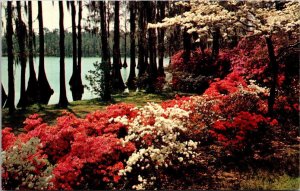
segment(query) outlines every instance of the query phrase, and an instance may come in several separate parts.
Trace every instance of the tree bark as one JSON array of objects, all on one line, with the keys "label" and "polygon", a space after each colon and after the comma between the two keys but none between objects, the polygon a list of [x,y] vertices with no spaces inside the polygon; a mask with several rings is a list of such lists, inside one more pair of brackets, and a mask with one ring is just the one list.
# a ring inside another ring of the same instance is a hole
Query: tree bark
[{"label": "tree bark", "polygon": [[128,88],[132,90],[136,88],[136,74],[135,72],[136,64],[135,57],[136,59],[135,42],[135,33],[136,27],[135,23],[136,15],[136,2],[132,1],[131,1],[129,6],[130,12],[130,72],[129,77],[127,83]]},{"label": "tree bark", "polygon": [[217,27],[215,27],[213,32],[212,33],[213,39],[212,54],[211,56],[214,61],[217,57],[218,57],[220,45],[219,43],[220,37],[220,29]]},{"label": "tree bark", "polygon": [[100,2],[100,15],[101,23],[100,21],[101,27],[101,32],[102,52],[102,63],[101,63],[103,70],[103,74],[104,86],[102,96],[102,100],[105,101],[109,101],[111,100],[110,77],[110,60],[108,42],[107,37],[106,20],[106,16],[105,18],[106,13],[105,2],[101,1]]},{"label": "tree bark", "polygon": [[139,3],[138,1],[139,14],[138,25],[139,29],[138,44],[138,70],[139,68],[138,76],[139,78],[143,76],[143,75],[146,71],[147,67],[146,56],[145,54],[146,50],[144,46],[145,46],[145,35],[146,37],[145,31],[146,33],[145,26],[145,19],[144,10],[145,10],[144,6],[145,2],[140,1]]},{"label": "tree bark", "polygon": [[39,74],[38,78],[39,94],[40,97],[39,102],[42,104],[48,104],[49,101],[51,96],[54,92],[52,88],[50,86],[46,76],[44,62],[44,36],[43,17],[42,2],[40,1],[38,1],[38,10],[39,30],[39,45],[40,43],[39,50]]},{"label": "tree bark", "polygon": [[18,16],[16,20],[16,29],[18,41],[19,49],[19,58],[21,65],[21,76],[20,95],[20,99],[17,105],[17,107],[19,107],[26,108],[27,104],[26,85],[26,64],[27,60],[25,50],[25,43],[27,31],[26,30],[26,26],[22,19],[21,8],[21,2],[19,1],[17,1],[17,14]]},{"label": "tree bark", "polygon": [[119,1],[115,1],[115,7],[114,12],[115,10],[114,27],[114,36],[113,55],[113,62],[112,81],[113,79],[112,85],[113,89],[117,91],[123,91],[125,88],[123,80],[121,74],[120,70],[122,65],[121,61],[120,50],[120,30],[119,11]]},{"label": "tree bark", "polygon": [[7,95],[4,88],[2,82],[1,84],[2,88],[1,92],[2,100],[2,108],[4,106],[7,99]]},{"label": "tree bark", "polygon": [[82,33],[81,28],[82,12],[82,1],[78,1],[79,10],[78,13],[78,79],[79,87],[79,91],[80,101],[82,98],[82,96],[84,92],[84,87],[82,83],[81,72],[81,66],[82,50]]},{"label": "tree bark", "polygon": [[126,12],[127,14],[126,6],[126,2],[125,0],[125,4],[124,7],[125,5],[124,20],[124,28],[125,28],[124,32],[125,30],[124,35],[124,61],[122,66],[125,68],[127,68],[128,65],[126,60],[127,58],[127,16]]},{"label": "tree bark", "polygon": [[78,1],[79,10],[78,11],[78,70],[80,77],[80,82],[81,80],[81,66],[82,50],[82,37],[81,28],[82,12],[82,1]]},{"label": "tree bark", "polygon": [[80,80],[81,78],[79,74],[77,62],[77,43],[76,24],[75,20],[76,14],[76,10],[75,3],[73,0],[71,3],[70,1],[71,8],[72,26],[72,34],[73,52],[73,72],[70,80],[69,83],[72,94],[73,99],[74,101],[81,100],[82,95],[83,91],[83,87],[81,83],[80,85]]},{"label": "tree bark", "polygon": [[[148,40],[149,58],[150,62],[148,74],[149,74],[148,86],[147,91],[149,92],[153,92],[155,91],[155,87],[154,85],[157,79],[157,71],[156,52],[156,33],[155,29],[151,28],[152,29],[148,29]],[[155,5],[153,2],[149,1],[148,0],[147,5],[148,5],[146,9],[147,11],[147,22],[150,23],[154,23],[155,17]]]},{"label": "tree bark", "polygon": [[[165,76],[163,63],[165,47],[164,46],[164,42],[165,30],[164,28],[160,28],[159,30],[158,28],[158,53],[159,61],[158,59],[159,64],[158,71],[158,76]],[[159,19],[158,17],[159,22],[163,22],[162,21],[165,17],[165,10],[166,2],[162,1],[157,1],[158,5]]]},{"label": "tree bark", "polygon": [[265,38],[267,45],[269,58],[270,62],[269,63],[269,67],[271,70],[271,76],[272,80],[271,81],[270,94],[268,100],[268,113],[271,117],[273,114],[273,107],[275,102],[276,92],[276,86],[278,75],[278,63],[277,63],[274,51],[273,43],[271,37],[266,36]]},{"label": "tree bark", "polygon": [[191,35],[187,33],[187,31],[185,28],[183,34],[184,49],[183,58],[185,63],[189,62],[191,51]]},{"label": "tree bark", "polygon": [[30,74],[27,89],[26,94],[27,92],[28,102],[29,104],[33,104],[38,102],[38,93],[39,95],[38,88],[38,83],[34,67],[33,56],[33,37],[32,18],[32,1],[28,1],[28,18],[29,34],[28,39],[29,59],[29,66]]},{"label": "tree bark", "polygon": [[59,101],[58,105],[63,108],[67,107],[68,103],[68,100],[66,94],[65,75],[65,65],[64,61],[65,55],[64,41],[65,37],[64,30],[64,17],[63,2],[61,1],[59,1],[59,22],[60,38],[59,42],[60,48],[60,92]]},{"label": "tree bark", "polygon": [[15,100],[14,80],[14,64],[13,45],[13,32],[12,13],[12,3],[13,2],[9,1],[7,3],[7,22],[6,31],[7,29],[6,38],[7,44],[8,64],[8,98],[6,103],[5,106],[9,108],[9,113],[12,114],[15,110],[14,100]]}]

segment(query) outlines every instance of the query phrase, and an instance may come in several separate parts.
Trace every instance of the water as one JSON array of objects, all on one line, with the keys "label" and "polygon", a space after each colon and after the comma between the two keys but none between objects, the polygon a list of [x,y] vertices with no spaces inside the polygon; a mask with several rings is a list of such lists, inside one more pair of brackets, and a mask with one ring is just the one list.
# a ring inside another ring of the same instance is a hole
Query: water
[{"label": "water", "polygon": [[[54,91],[54,93],[51,97],[48,104],[57,104],[59,100],[59,57],[45,57],[45,70],[49,84]],[[97,61],[100,62],[102,58],[96,57],[82,57],[82,81],[84,85],[89,85],[89,82],[85,78],[89,70],[94,70],[93,63]],[[72,57],[65,58],[65,75],[66,83],[67,97],[69,101],[73,101],[71,91],[70,92],[69,80],[72,74],[72,59]],[[1,57],[1,81],[4,87],[6,93],[8,93],[8,69],[7,65],[8,61],[7,57]],[[17,104],[19,100],[20,96],[20,81],[21,65],[14,65],[15,90],[15,104]],[[125,59],[129,67],[121,69],[121,74],[124,82],[126,82],[128,78],[130,69],[130,58]],[[83,100],[87,100],[92,99],[98,97],[94,93],[85,88],[84,93],[82,97]],[[38,68],[39,58],[34,58],[34,65],[37,77],[38,75]],[[27,63],[26,72],[26,89],[29,77],[29,66]],[[164,58],[164,67],[168,66],[169,62],[169,58]],[[136,74],[138,74],[138,70],[136,67]],[[125,60],[122,58],[122,62]]]}]

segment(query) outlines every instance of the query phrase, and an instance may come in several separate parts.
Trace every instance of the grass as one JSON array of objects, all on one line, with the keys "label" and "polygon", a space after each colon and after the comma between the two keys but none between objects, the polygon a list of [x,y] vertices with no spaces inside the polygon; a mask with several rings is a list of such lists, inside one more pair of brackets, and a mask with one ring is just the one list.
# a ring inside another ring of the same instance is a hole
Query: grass
[{"label": "grass", "polygon": [[15,113],[11,115],[8,114],[8,109],[2,109],[2,128],[7,127],[12,127],[15,133],[19,133],[23,131],[22,126],[23,128],[23,121],[30,115],[36,113],[40,114],[44,121],[51,125],[55,123],[55,119],[60,116],[61,116],[62,112],[66,110],[74,114],[78,117],[85,117],[89,113],[98,110],[104,109],[108,105],[122,102],[134,104],[139,107],[144,105],[148,102],[152,102],[159,103],[165,100],[174,98],[174,94],[149,94],[142,92],[131,92],[128,94],[117,94],[113,95],[113,101],[109,102],[103,102],[98,99],[84,100],[71,102],[67,108],[60,108],[56,105],[39,105],[35,104],[23,110],[18,108]]},{"label": "grass", "polygon": [[257,174],[249,176],[244,180],[242,180],[240,186],[241,186],[241,190],[300,190],[300,177],[292,177],[286,174],[280,175],[272,174],[269,172],[263,171],[259,171]]}]

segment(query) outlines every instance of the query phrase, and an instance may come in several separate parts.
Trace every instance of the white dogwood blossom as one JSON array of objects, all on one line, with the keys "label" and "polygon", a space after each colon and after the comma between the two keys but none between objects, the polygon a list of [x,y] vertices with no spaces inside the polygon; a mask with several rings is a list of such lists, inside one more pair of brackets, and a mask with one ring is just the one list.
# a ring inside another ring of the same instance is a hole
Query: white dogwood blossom
[{"label": "white dogwood blossom", "polygon": [[[215,27],[219,28],[224,39],[231,35],[258,35],[262,34],[269,35],[281,31],[290,32],[299,34],[300,18],[300,5],[299,1],[289,1],[285,2],[283,9],[278,10],[275,6],[275,1],[240,1],[236,0],[226,1],[196,0],[191,0],[191,1],[182,3],[181,1],[176,4],[179,6],[189,7],[189,10],[180,15],[163,19],[162,22],[154,24],[148,24],[148,28],[155,28],[168,27],[176,25],[179,25],[187,29],[188,33],[198,32],[199,36],[211,34]],[[244,31],[252,32],[250,33],[245,33]]]}]

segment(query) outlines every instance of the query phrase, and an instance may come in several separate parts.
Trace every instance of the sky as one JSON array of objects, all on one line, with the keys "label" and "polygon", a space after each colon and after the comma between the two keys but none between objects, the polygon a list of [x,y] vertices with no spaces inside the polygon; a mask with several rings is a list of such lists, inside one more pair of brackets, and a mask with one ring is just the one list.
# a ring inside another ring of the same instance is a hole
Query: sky
[{"label": "sky", "polygon": [[[59,27],[59,12],[58,1],[54,1],[54,6],[52,2],[53,1],[46,0],[48,1],[43,1],[42,5],[43,9],[43,15],[44,27],[50,29],[51,31],[54,29],[58,29]],[[33,27],[34,31],[37,32],[38,30],[38,21],[37,17],[38,13],[38,5],[37,1],[32,1],[32,7]],[[64,3],[64,26],[66,30],[71,31],[71,11],[68,11],[67,8],[66,3]],[[1,18],[3,22],[3,30],[5,30],[6,22],[4,5],[5,7],[7,3],[3,3],[1,14]],[[88,11],[84,6],[82,16],[83,14],[83,18],[86,18]],[[28,20],[28,16],[24,13],[22,18],[26,24]],[[78,17],[76,14],[76,22],[77,24]],[[76,6],[76,12],[78,12],[78,6]],[[13,5],[17,4],[14,0]],[[24,8],[22,11],[24,12]],[[84,22],[83,20],[82,23]]]}]

